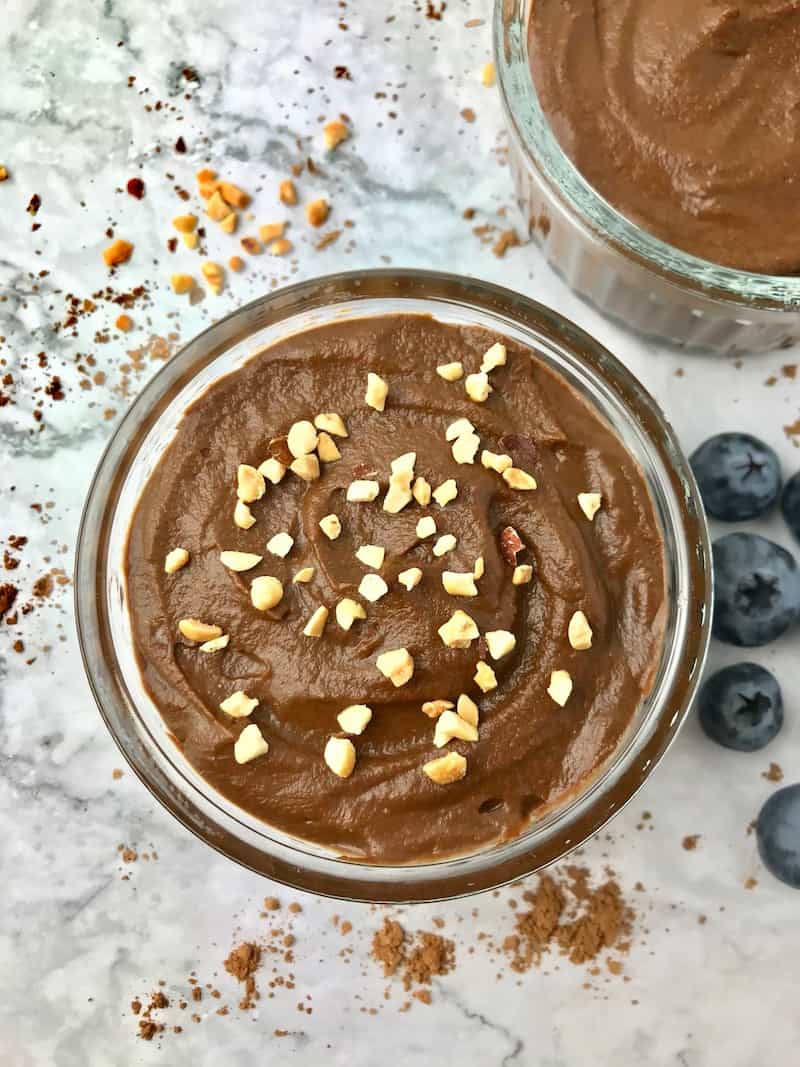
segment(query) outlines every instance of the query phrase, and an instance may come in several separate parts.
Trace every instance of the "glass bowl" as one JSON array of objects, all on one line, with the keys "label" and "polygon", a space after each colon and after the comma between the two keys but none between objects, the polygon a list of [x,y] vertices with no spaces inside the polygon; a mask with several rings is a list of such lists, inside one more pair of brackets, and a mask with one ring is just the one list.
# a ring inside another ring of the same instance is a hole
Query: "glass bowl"
[{"label": "glass bowl", "polygon": [[[206,330],[180,352],[149,382],[121,421],[100,462],[85,504],[79,535],[76,568],[76,608],[79,637],[85,668],[102,716],[129,764],[157,799],[187,827],[220,852],[265,876],[317,894],[372,901],[414,901],[448,898],[494,887],[529,873],[561,857],[599,829],[634,795],[675,737],[698,684],[710,634],[711,574],[706,522],[690,469],[662,412],[636,379],[606,349],[558,314],[518,294],[477,280],[415,270],[393,270],[341,274],[298,284],[257,299]],[[429,314],[445,322],[479,326],[535,349],[538,357],[558,370],[618,433],[644,472],[665,543],[668,616],[663,650],[652,691],[642,703],[615,755],[576,793],[548,812],[516,839],[486,847],[473,854],[416,864],[385,866],[356,862],[270,828],[218,794],[191,766],[170,737],[161,716],[145,690],[133,652],[122,563],[128,525],[139,494],[189,404],[214,381],[281,337],[337,319],[403,312]]]},{"label": "glass bowl", "polygon": [[510,162],[518,198],[531,236],[540,246],[550,264],[577,293],[591,301],[602,311],[641,332],[688,347],[728,352],[762,351],[788,345],[800,336],[800,277],[764,275],[720,266],[675,248],[630,222],[593,189],[563,152],[540,105],[531,71],[528,48],[528,21],[535,0],[495,0],[494,41],[498,81],[510,138]]}]

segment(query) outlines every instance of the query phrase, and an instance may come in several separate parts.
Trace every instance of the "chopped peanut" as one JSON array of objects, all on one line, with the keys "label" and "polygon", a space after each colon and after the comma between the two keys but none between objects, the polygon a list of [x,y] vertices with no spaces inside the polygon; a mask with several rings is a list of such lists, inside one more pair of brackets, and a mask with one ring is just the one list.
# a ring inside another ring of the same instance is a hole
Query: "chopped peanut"
[{"label": "chopped peanut", "polygon": [[478,724],[479,710],[477,704],[466,694],[461,694],[458,698],[456,709],[459,716],[467,722],[476,727]]},{"label": "chopped peanut", "polygon": [[384,411],[389,388],[388,384],[379,376],[369,371],[365,401],[367,405],[380,412]]},{"label": "chopped peanut", "polygon": [[252,605],[258,610],[263,611],[271,610],[279,604],[283,597],[283,585],[277,578],[270,576],[260,576],[252,580],[250,592]]},{"label": "chopped peanut", "polygon": [[320,638],[324,630],[328,619],[329,613],[328,607],[320,606],[314,612],[307,623],[303,631],[304,636],[316,638]]},{"label": "chopped peanut", "polygon": [[220,220],[219,224],[222,231],[228,234],[234,233],[238,225],[238,216],[236,212],[230,212]]},{"label": "chopped peanut", "polygon": [[449,620],[437,630],[446,647],[462,649],[468,648],[471,642],[479,637],[479,630],[474,620],[467,614],[459,609],[453,614]]},{"label": "chopped peanut", "polygon": [[385,556],[385,549],[381,546],[367,544],[359,547],[356,553],[357,559],[366,566],[378,570],[382,567]]},{"label": "chopped peanut", "polygon": [[474,433],[474,427],[470,420],[463,418],[459,418],[447,426],[445,433],[445,441],[451,442],[466,434]]},{"label": "chopped peanut", "polygon": [[571,694],[573,686],[572,680],[570,674],[565,670],[556,670],[551,673],[550,683],[547,690],[549,696],[558,704],[563,707],[567,702]]},{"label": "chopped peanut", "polygon": [[442,507],[457,498],[458,492],[457,484],[454,479],[448,479],[439,486],[432,494],[433,499]]},{"label": "chopped peanut", "polygon": [[287,435],[287,446],[291,454],[296,458],[312,453],[317,448],[318,437],[316,429],[310,421],[302,420],[292,424]]},{"label": "chopped peanut", "polygon": [[171,276],[171,284],[173,291],[177,294],[183,294],[192,290],[195,285],[195,279],[191,274],[183,273],[176,273]]},{"label": "chopped peanut", "polygon": [[474,680],[480,689],[485,693],[492,690],[497,687],[497,681],[496,676],[492,668],[483,661],[479,661],[477,665]]},{"label": "chopped peanut", "polygon": [[286,224],[285,222],[264,224],[259,227],[259,236],[266,245],[275,240],[283,237]]},{"label": "chopped peanut", "polygon": [[527,564],[522,564],[515,567],[512,578],[512,584],[517,586],[527,584],[532,580],[533,570],[532,566]]},{"label": "chopped peanut", "polygon": [[189,562],[190,556],[189,552],[184,548],[180,547],[176,547],[169,552],[165,558],[164,571],[169,574],[175,573],[182,568]]},{"label": "chopped peanut", "polygon": [[237,495],[240,501],[247,504],[261,499],[266,490],[264,478],[255,468],[247,464],[240,464],[237,469]]},{"label": "chopped peanut", "polygon": [[429,718],[437,718],[442,715],[445,711],[452,709],[454,706],[453,702],[445,699],[439,699],[423,703],[421,709]]},{"label": "chopped peanut", "polygon": [[363,576],[359,585],[358,590],[359,594],[365,599],[372,603],[376,602],[388,593],[388,587],[385,581],[380,575],[370,572]]},{"label": "chopped peanut", "polygon": [[457,752],[451,752],[444,756],[428,762],[423,765],[423,771],[427,777],[437,785],[444,785],[451,784],[464,778],[467,770],[467,759]]},{"label": "chopped peanut", "polygon": [[337,717],[340,728],[346,733],[353,735],[360,735],[372,719],[372,709],[365,705],[352,705],[342,710]]},{"label": "chopped peanut", "polygon": [[474,565],[473,572],[474,580],[479,580],[484,576],[485,570],[485,563],[483,555],[476,558]]},{"label": "chopped peanut", "polygon": [[463,364],[457,361],[437,366],[436,371],[440,377],[449,382],[453,382],[459,380],[463,377]]},{"label": "chopped peanut", "polygon": [[571,647],[576,650],[586,650],[592,647],[593,634],[587,618],[583,611],[578,610],[572,616],[568,625],[568,637]]},{"label": "chopped peanut", "polygon": [[222,564],[227,568],[236,572],[243,572],[253,568],[261,562],[263,557],[257,554],[238,551],[225,550],[221,552],[219,557]]},{"label": "chopped peanut", "polygon": [[208,624],[194,618],[187,618],[179,620],[178,627],[181,634],[188,640],[199,643],[209,641],[222,636],[222,628],[214,624]]},{"label": "chopped peanut", "polygon": [[413,498],[411,490],[411,479],[414,472],[403,471],[390,475],[389,487],[383,502],[383,510],[391,514],[398,514]]},{"label": "chopped peanut", "polygon": [[342,779],[346,779],[352,774],[356,761],[356,751],[351,741],[345,738],[331,737],[326,744],[324,752],[324,759],[326,764],[332,772]]},{"label": "chopped peanut", "polygon": [[481,372],[487,373],[496,368],[506,364],[507,352],[505,345],[499,342],[495,342],[487,351],[484,355],[480,368]]},{"label": "chopped peanut", "polygon": [[252,514],[247,504],[238,499],[234,511],[234,524],[241,529],[250,529],[256,523],[256,519]]},{"label": "chopped peanut", "polygon": [[442,583],[445,590],[448,594],[455,596],[470,597],[474,597],[478,595],[478,591],[475,583],[474,576],[470,573],[464,573],[445,571],[442,574]]},{"label": "chopped peanut", "polygon": [[502,476],[504,480],[512,489],[519,490],[535,490],[537,487],[537,483],[534,477],[528,473],[518,468],[510,467],[503,472]]},{"label": "chopped peanut", "polygon": [[398,581],[409,591],[416,587],[420,582],[422,578],[422,571],[418,568],[414,567],[403,571],[398,574]]},{"label": "chopped peanut", "polygon": [[323,462],[330,463],[335,462],[341,458],[341,453],[332,437],[327,433],[323,431],[318,434],[317,452],[319,457]]},{"label": "chopped peanut", "polygon": [[357,480],[350,483],[347,488],[346,499],[349,502],[370,502],[375,500],[380,490],[379,482],[372,480]]},{"label": "chopped peanut", "polygon": [[283,478],[288,468],[274,457],[270,457],[259,465],[258,472],[266,478],[273,484],[278,484]]},{"label": "chopped peanut", "polygon": [[219,192],[226,203],[233,207],[241,209],[247,207],[250,202],[250,196],[234,184],[222,181],[219,185]]},{"label": "chopped peanut", "polygon": [[199,646],[199,651],[208,654],[223,650],[228,646],[230,639],[228,633],[205,642]]},{"label": "chopped peanut", "polygon": [[350,598],[344,598],[336,604],[335,614],[337,623],[342,630],[349,631],[356,620],[367,618],[365,608],[359,603]]},{"label": "chopped peanut", "polygon": [[240,244],[243,250],[250,255],[259,255],[263,252],[263,247],[259,239],[253,236],[245,236],[240,239]]},{"label": "chopped peanut", "polygon": [[433,547],[433,555],[439,558],[456,547],[457,541],[456,537],[451,534],[446,534],[439,537]]},{"label": "chopped peanut", "polygon": [[307,220],[312,227],[318,227],[324,224],[329,214],[329,205],[325,199],[321,198],[310,202],[306,205],[305,211]]},{"label": "chopped peanut", "polygon": [[413,484],[412,491],[413,498],[420,506],[425,507],[429,505],[431,498],[431,484],[422,476],[416,478]]},{"label": "chopped peanut", "polygon": [[214,261],[206,260],[201,263],[201,271],[206,280],[209,287],[217,296],[221,291],[223,287],[225,274],[224,269],[220,264]]},{"label": "chopped peanut", "polygon": [[495,64],[491,61],[485,63],[481,68],[480,79],[483,86],[488,87],[492,87],[495,83]]},{"label": "chopped peanut", "polygon": [[287,532],[278,532],[267,543],[266,547],[268,552],[279,558],[285,558],[291,550],[294,544],[294,538]]},{"label": "chopped peanut", "polygon": [[296,205],[298,201],[297,191],[295,186],[291,179],[283,179],[279,185],[279,198],[281,202],[287,205]]},{"label": "chopped peanut", "polygon": [[579,493],[577,499],[581,509],[589,521],[592,521],[597,512],[601,508],[602,502],[602,497],[600,493],[589,492],[587,493]]},{"label": "chopped peanut", "polygon": [[515,649],[516,645],[516,638],[514,634],[509,631],[503,630],[486,632],[484,636],[486,640],[489,653],[494,660],[499,660]]},{"label": "chopped peanut", "polygon": [[478,731],[476,727],[462,718],[452,710],[445,710],[437,721],[434,734],[434,744],[437,748],[441,748],[451,740],[456,739],[472,742],[478,742]]},{"label": "chopped peanut", "polygon": [[401,648],[383,653],[377,657],[376,662],[379,671],[392,682],[395,687],[400,687],[408,682],[414,674],[414,661],[407,649]]},{"label": "chopped peanut", "polygon": [[196,173],[195,177],[198,183],[205,183],[213,181],[217,176],[217,172],[210,168],[203,168]]},{"label": "chopped peanut", "polygon": [[345,438],[349,436],[345,423],[341,416],[332,412],[318,414],[314,420],[314,425],[318,430],[326,432],[333,435]]},{"label": "chopped peanut", "polygon": [[468,375],[465,381],[465,387],[468,397],[475,402],[482,403],[486,401],[491,391],[488,380],[487,374],[484,372],[477,373]]},{"label": "chopped peanut", "polygon": [[320,477],[320,471],[319,460],[315,454],[301,456],[295,459],[290,466],[290,470],[305,481],[310,482],[316,480]]},{"label": "chopped peanut", "polygon": [[263,737],[257,724],[251,723],[244,728],[239,735],[234,745],[234,758],[238,764],[245,764],[269,752],[269,744]]},{"label": "chopped peanut", "polygon": [[228,268],[237,273],[244,269],[245,263],[243,259],[237,255],[232,255],[228,261]]},{"label": "chopped peanut", "polygon": [[455,461],[460,464],[469,464],[474,463],[476,454],[480,444],[480,439],[476,433],[468,433],[458,437],[453,443],[452,448],[452,454]]},{"label": "chopped peanut", "polygon": [[116,320],[115,324],[116,328],[123,332],[127,332],[133,327],[133,320],[126,314],[121,314]]},{"label": "chopped peanut", "polygon": [[175,229],[182,234],[195,232],[198,220],[196,215],[192,214],[178,215],[172,220],[172,224]]},{"label": "chopped peanut", "polygon": [[323,127],[323,136],[326,149],[333,150],[341,143],[349,138],[349,131],[347,126],[339,120],[335,120],[330,122]]},{"label": "chopped peanut", "polygon": [[319,522],[320,529],[331,541],[335,540],[340,536],[342,527],[341,522],[337,515],[330,514],[323,517]]},{"label": "chopped peanut", "polygon": [[307,566],[300,569],[294,576],[292,580],[294,584],[300,583],[305,584],[310,582],[313,578],[315,572],[315,568],[311,566]]},{"label": "chopped peanut", "polygon": [[208,201],[206,208],[206,215],[214,221],[221,222],[230,212],[230,208],[221,195],[218,189],[213,192]]},{"label": "chopped peanut", "polygon": [[418,538],[423,539],[433,536],[437,532],[437,528],[435,520],[432,516],[424,516],[418,520],[416,527],[416,534]]},{"label": "chopped peanut", "polygon": [[288,254],[293,248],[292,242],[285,238],[281,238],[272,242],[268,248],[269,253],[274,256],[282,256]]},{"label": "chopped peanut", "polygon": [[234,718],[248,717],[259,704],[258,698],[250,698],[243,690],[238,690],[221,702],[219,706],[222,711]]},{"label": "chopped peanut", "polygon": [[219,186],[219,182],[216,181],[198,182],[198,190],[199,194],[203,199],[208,200],[218,191]]},{"label": "chopped peanut", "polygon": [[127,241],[121,239],[117,239],[103,250],[103,259],[107,266],[112,267],[116,266],[125,262],[129,259],[133,251],[133,244]]},{"label": "chopped peanut", "polygon": [[481,454],[481,461],[484,468],[492,470],[498,473],[502,474],[513,466],[513,462],[512,457],[505,454],[497,454],[484,449]]},{"label": "chopped peanut", "polygon": [[199,238],[197,233],[186,233],[181,235],[184,245],[191,250],[197,249],[199,244]]}]

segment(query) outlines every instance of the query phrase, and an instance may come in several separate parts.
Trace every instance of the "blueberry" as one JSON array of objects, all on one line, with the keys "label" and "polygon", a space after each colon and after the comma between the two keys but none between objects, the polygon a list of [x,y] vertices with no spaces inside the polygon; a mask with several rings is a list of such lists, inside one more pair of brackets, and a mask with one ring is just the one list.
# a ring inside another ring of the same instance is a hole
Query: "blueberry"
[{"label": "blueberry", "polygon": [[785,486],[782,497],[781,504],[782,513],[790,529],[796,538],[800,541],[800,471],[789,479]]},{"label": "blueberry", "polygon": [[766,868],[777,878],[794,888],[800,888],[800,783],[777,790],[763,805],[757,820],[756,831],[759,853]]},{"label": "blueberry", "polygon": [[689,458],[707,513],[723,521],[740,521],[761,515],[773,506],[779,495],[781,487],[781,475],[778,457],[771,448],[753,436],[741,433],[730,432],[719,434],[707,440]]},{"label": "blueberry", "polygon": [[718,539],[712,546],[715,585],[714,600],[713,634],[721,640],[739,646],[762,645],[778,637],[800,617],[800,572],[792,554],[773,542],[760,536],[738,531]]},{"label": "blueberry", "polygon": [[743,662],[721,669],[704,682],[699,695],[699,718],[704,731],[711,739],[728,748],[745,752],[762,748],[777,735],[783,723],[783,707],[781,691],[778,682],[769,671],[755,663]]}]

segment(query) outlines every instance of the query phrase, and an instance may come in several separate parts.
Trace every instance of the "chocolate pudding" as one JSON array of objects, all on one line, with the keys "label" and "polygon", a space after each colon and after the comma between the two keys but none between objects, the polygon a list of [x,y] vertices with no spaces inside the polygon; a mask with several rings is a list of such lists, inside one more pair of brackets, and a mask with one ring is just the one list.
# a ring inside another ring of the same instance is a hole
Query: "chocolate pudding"
[{"label": "chocolate pudding", "polygon": [[215,383],[189,408],[142,493],[131,523],[126,556],[127,591],[135,648],[143,679],[175,742],[199,773],[226,798],[281,831],[366,862],[414,862],[470,851],[519,834],[533,818],[583,786],[615,751],[652,683],[661,653],[666,606],[664,546],[644,476],[618,437],[569,384],[526,347],[477,328],[448,325],[421,315],[396,315],[343,321],[287,337]]},{"label": "chocolate pudding", "polygon": [[800,231],[794,223],[800,205],[800,4],[795,0],[668,0],[534,0],[529,26],[529,51],[533,78],[541,105],[561,146],[588,182],[624,216],[668,243],[717,264],[767,274],[797,274],[800,270]]}]

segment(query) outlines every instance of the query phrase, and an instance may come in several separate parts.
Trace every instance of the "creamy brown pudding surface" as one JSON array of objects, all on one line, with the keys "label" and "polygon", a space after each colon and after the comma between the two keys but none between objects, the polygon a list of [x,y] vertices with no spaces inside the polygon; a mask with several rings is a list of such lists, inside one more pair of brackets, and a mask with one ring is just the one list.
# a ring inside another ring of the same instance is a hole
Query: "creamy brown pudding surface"
[{"label": "creamy brown pudding surface", "polygon": [[[127,556],[127,584],[135,645],[144,680],[177,743],[200,774],[230,800],[282,831],[366,860],[401,862],[462,852],[518,834],[538,811],[579,786],[615,749],[652,681],[662,643],[665,603],[663,545],[642,473],[617,437],[562,379],[527,349],[478,329],[446,325],[421,315],[355,319],[286,338],[215,384],[192,405],[142,494],[132,521]],[[306,455],[273,484],[293,455],[316,444],[317,453]],[[314,421],[329,428],[315,439]]]},{"label": "creamy brown pudding surface", "polygon": [[625,216],[671,244],[716,263],[762,273],[793,274],[800,271],[800,229],[795,223],[800,207],[800,2],[795,0],[534,0],[529,31],[532,72],[541,104],[562,147],[588,181]]}]

